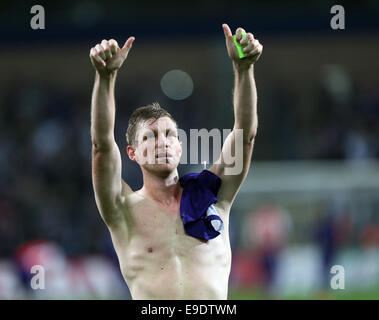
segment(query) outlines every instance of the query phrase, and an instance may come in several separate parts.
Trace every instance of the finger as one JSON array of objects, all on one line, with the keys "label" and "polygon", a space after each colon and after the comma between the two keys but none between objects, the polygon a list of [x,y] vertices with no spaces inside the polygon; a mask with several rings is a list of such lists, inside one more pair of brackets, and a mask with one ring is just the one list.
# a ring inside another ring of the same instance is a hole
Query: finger
[{"label": "finger", "polygon": [[96,51],[97,49],[97,54],[99,55],[102,60],[106,60],[105,54],[104,54],[103,50],[104,50],[102,46],[99,44],[98,43],[95,47]]},{"label": "finger", "polygon": [[242,34],[245,33],[246,33],[244,29],[240,27],[238,29],[237,27],[236,33],[236,37],[237,41],[240,41],[242,37]]},{"label": "finger", "polygon": [[117,41],[113,39],[112,39],[108,41],[112,55],[116,54],[117,53],[118,45]]},{"label": "finger", "polygon": [[134,37],[129,37],[126,41],[122,49],[120,50],[125,51],[131,50],[130,49],[135,39]]},{"label": "finger", "polygon": [[247,57],[251,57],[259,54],[259,55],[261,54],[263,50],[263,47],[260,43],[257,47],[250,51],[245,53],[245,54]]},{"label": "finger", "polygon": [[104,40],[101,43],[102,49],[103,47],[103,52],[106,58],[106,59],[110,59],[112,56],[110,48],[108,41]]},{"label": "finger", "polygon": [[105,50],[108,45],[108,41],[104,39],[103,41],[102,39],[101,45]]},{"label": "finger", "polygon": [[254,40],[247,45],[243,50],[243,52],[249,52],[254,49],[257,48],[260,43],[259,42],[256,38],[255,40]]},{"label": "finger", "polygon": [[224,33],[225,37],[228,38],[232,37],[232,33],[228,25],[227,24],[223,24],[222,26]]},{"label": "finger", "polygon": [[254,38],[253,34],[249,33],[248,32],[245,36],[245,37],[242,38],[240,42],[241,45],[246,45],[254,40]]},{"label": "finger", "polygon": [[106,64],[101,58],[98,54],[96,49],[95,48],[91,48],[90,55],[91,60],[92,60],[105,67],[106,65]]}]

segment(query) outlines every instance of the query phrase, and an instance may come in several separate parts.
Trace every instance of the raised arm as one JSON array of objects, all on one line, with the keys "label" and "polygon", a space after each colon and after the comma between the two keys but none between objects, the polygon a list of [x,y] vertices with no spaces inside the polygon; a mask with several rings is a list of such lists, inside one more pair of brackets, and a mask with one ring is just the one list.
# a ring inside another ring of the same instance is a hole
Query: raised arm
[{"label": "raised arm", "polygon": [[241,27],[236,30],[236,38],[237,42],[246,47],[243,50],[247,57],[239,58],[238,53],[233,40],[233,36],[228,25],[224,24],[223,26],[228,54],[232,60],[234,72],[234,126],[232,131],[227,137],[222,148],[220,157],[209,170],[218,175],[222,180],[222,185],[218,195],[219,202],[225,207],[230,207],[237,193],[249,170],[254,143],[258,125],[257,108],[257,95],[254,74],[254,64],[259,58],[264,47],[249,33],[242,37],[245,32]]},{"label": "raised arm", "polygon": [[123,202],[123,198],[126,193],[131,192],[130,187],[121,179],[121,159],[120,152],[114,138],[115,110],[115,104],[114,91],[117,72],[126,58],[134,40],[131,36],[120,49],[115,40],[104,40],[90,50],[90,59],[96,71],[95,80],[92,96],[91,111],[92,166],[92,178],[95,195],[96,204],[105,223],[110,227],[118,226],[123,217],[121,207]]}]

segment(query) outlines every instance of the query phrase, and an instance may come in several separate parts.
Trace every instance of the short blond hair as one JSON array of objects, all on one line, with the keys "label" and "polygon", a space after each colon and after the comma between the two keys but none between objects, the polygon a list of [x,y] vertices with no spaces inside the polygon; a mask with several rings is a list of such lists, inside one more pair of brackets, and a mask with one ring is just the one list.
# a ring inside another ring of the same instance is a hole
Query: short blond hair
[{"label": "short blond hair", "polygon": [[132,114],[129,120],[126,135],[126,140],[129,145],[136,145],[136,135],[139,123],[146,120],[151,119],[155,119],[155,121],[163,117],[169,117],[175,124],[177,128],[178,126],[176,121],[169,112],[161,107],[158,102],[154,102],[146,106],[140,107],[135,110]]}]

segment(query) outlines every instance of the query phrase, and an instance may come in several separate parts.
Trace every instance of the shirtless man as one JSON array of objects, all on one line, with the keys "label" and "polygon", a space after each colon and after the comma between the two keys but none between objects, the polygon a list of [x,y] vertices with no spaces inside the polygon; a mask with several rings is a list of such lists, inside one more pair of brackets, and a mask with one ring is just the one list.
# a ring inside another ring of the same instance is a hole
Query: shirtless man
[{"label": "shirtless man", "polygon": [[[245,58],[240,59],[229,26],[225,24],[223,26],[228,54],[232,61],[235,77],[234,100],[234,128],[225,141],[218,161],[208,170],[222,180],[217,196],[218,201],[214,205],[223,221],[224,229],[218,236],[208,241],[203,240],[187,234],[180,216],[180,206],[183,189],[179,181],[177,169],[182,151],[182,144],[179,140],[176,122],[166,110],[151,106],[145,107],[145,112],[159,112],[149,119],[141,120],[134,113],[131,118],[138,122],[133,125],[129,120],[127,154],[131,160],[139,163],[143,176],[143,188],[134,192],[121,177],[121,159],[120,152],[114,138],[115,108],[114,90],[117,72],[125,60],[132,46],[135,37],[130,37],[121,49],[115,40],[104,40],[90,50],[90,58],[96,72],[91,111],[92,163],[92,176],[96,202],[102,218],[109,229],[115,250],[118,257],[121,271],[131,293],[133,299],[227,299],[229,277],[231,265],[231,251],[229,237],[229,212],[237,193],[249,170],[257,128],[256,91],[254,76],[254,64],[260,56],[263,48],[250,32],[243,36],[245,32],[241,27],[236,30],[237,41],[244,46]],[[243,153],[234,156],[242,158],[243,167],[240,173],[232,175],[225,174],[225,168],[230,165],[224,160],[224,153],[228,150],[234,150],[236,129],[243,129]]]}]

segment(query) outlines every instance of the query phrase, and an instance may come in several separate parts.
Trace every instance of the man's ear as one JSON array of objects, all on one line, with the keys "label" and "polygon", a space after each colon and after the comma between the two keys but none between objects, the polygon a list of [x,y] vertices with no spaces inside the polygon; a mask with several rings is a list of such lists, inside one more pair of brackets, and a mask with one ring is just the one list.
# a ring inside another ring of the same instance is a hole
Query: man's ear
[{"label": "man's ear", "polygon": [[128,145],[126,149],[129,159],[133,161],[136,161],[136,150],[134,146],[130,145]]}]

